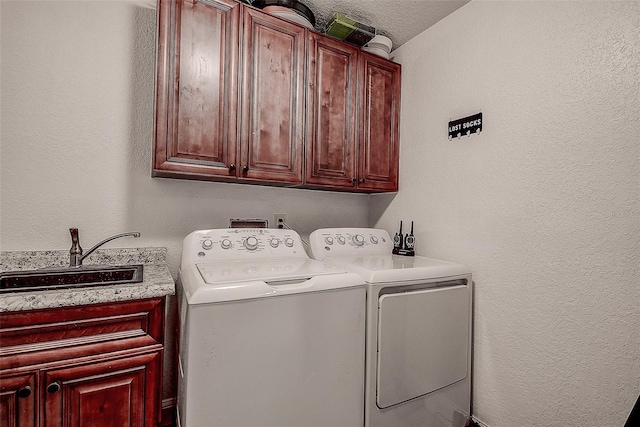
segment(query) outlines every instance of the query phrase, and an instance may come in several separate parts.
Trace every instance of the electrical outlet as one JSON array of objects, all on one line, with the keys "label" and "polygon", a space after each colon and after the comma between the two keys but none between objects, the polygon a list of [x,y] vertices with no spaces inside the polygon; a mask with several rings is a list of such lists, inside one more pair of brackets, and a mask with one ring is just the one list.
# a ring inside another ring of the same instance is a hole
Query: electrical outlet
[{"label": "electrical outlet", "polygon": [[281,229],[285,228],[286,218],[286,214],[274,214],[274,227],[277,228]]}]

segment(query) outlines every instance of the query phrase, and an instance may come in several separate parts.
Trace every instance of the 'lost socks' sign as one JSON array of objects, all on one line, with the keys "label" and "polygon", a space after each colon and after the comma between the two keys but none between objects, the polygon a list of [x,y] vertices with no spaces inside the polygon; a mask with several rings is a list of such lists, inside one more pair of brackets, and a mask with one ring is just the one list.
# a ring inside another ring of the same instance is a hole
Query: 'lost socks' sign
[{"label": "'lost socks' sign", "polygon": [[448,129],[449,139],[466,135],[468,136],[474,133],[480,133],[482,130],[482,113],[478,113],[478,114],[459,119],[454,121],[450,121],[448,125]]}]

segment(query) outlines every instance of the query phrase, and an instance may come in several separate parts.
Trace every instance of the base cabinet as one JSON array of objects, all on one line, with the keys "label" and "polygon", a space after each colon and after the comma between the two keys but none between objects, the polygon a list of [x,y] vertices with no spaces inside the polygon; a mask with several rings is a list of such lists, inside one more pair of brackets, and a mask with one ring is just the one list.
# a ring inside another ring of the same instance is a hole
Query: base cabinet
[{"label": "base cabinet", "polygon": [[157,426],[160,420],[161,400],[164,314],[164,298],[129,302],[0,314],[0,422],[2,426],[19,427],[146,427]]}]

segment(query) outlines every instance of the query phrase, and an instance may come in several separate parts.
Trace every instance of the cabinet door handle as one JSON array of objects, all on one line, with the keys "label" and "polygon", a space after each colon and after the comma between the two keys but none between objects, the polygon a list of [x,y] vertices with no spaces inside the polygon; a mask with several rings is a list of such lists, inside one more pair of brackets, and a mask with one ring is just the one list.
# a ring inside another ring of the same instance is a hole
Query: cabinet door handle
[{"label": "cabinet door handle", "polygon": [[361,178],[359,181],[360,184],[361,182],[361,184],[365,182],[365,178]]},{"label": "cabinet door handle", "polygon": [[246,164],[243,168],[243,173],[247,173],[249,170],[249,168]]},{"label": "cabinet door handle", "polygon": [[355,177],[351,179],[351,181],[354,185],[357,181],[357,180]]},{"label": "cabinet door handle", "polygon": [[229,169],[230,171],[234,171],[236,169],[236,165],[235,164],[231,164],[230,166],[229,164]]},{"label": "cabinet door handle", "polygon": [[57,392],[60,390],[60,386],[59,383],[55,382],[53,382],[49,386],[48,385],[46,389],[48,393],[52,393],[52,394]]},{"label": "cabinet door handle", "polygon": [[25,398],[30,396],[32,391],[32,390],[30,386],[25,386],[24,388],[20,389],[17,393],[18,397],[21,398]]}]

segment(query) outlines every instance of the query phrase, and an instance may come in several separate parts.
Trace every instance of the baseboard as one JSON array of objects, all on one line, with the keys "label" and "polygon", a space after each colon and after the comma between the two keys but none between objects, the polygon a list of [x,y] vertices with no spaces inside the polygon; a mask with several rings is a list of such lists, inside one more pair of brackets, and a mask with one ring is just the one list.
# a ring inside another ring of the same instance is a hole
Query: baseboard
[{"label": "baseboard", "polygon": [[475,416],[472,416],[471,418],[473,422],[476,426],[481,427],[488,427],[490,426],[479,419]]},{"label": "baseboard", "polygon": [[[176,406],[177,402],[175,398],[171,398],[169,399],[163,399],[162,404],[162,420],[159,427],[176,427]],[[490,427],[488,425],[476,417],[472,415],[471,420],[479,427]]]},{"label": "baseboard", "polygon": [[176,423],[176,398],[170,398],[168,399],[163,399],[162,404],[162,414],[161,412],[162,418],[159,427],[175,427]]}]

